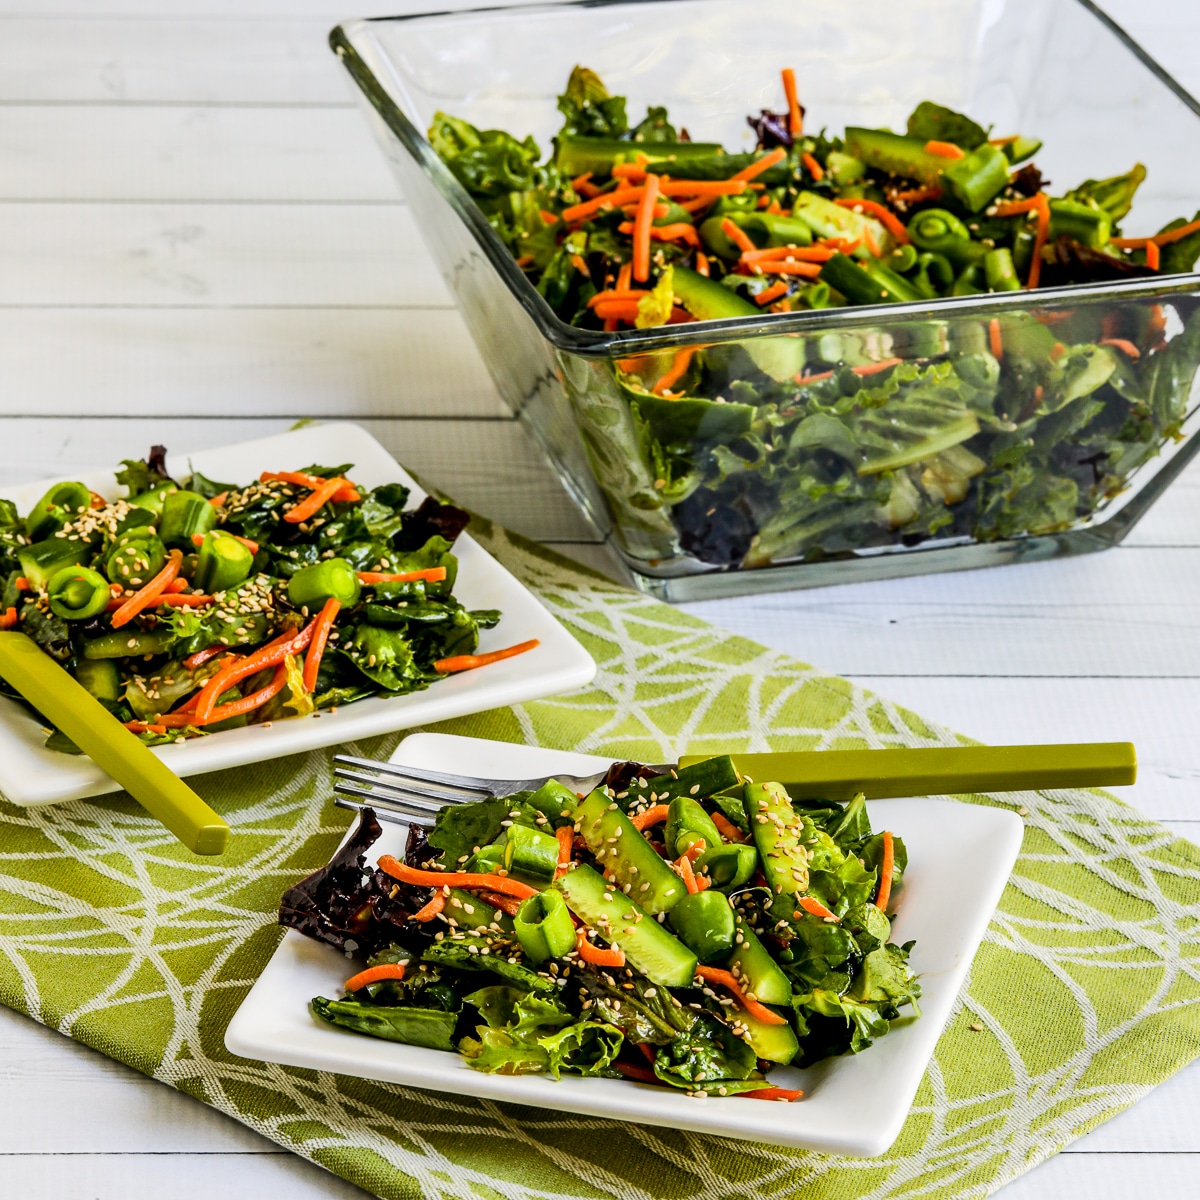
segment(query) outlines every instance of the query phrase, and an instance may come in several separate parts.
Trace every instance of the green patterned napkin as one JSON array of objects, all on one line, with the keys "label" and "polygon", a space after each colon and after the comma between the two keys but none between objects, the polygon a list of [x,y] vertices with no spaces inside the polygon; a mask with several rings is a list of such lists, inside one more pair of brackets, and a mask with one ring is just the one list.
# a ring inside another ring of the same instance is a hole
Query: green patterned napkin
[{"label": "green patterned napkin", "polygon": [[[1024,851],[898,1142],[882,1159],[852,1160],[421,1091],[233,1058],[223,1047],[225,1026],[279,942],[275,911],[284,887],[324,862],[342,835],[350,815],[330,806],[331,751],[204,777],[199,788],[234,826],[229,851],[220,861],[196,859],[125,798],[24,810],[0,803],[0,1001],[231,1115],[267,1137],[383,1197],[480,1198],[618,1197],[642,1200],[984,1196],[1130,1104],[1200,1052],[1200,850],[1105,794],[1078,790],[1007,797],[1028,810]],[[480,540],[537,593],[597,659],[595,685],[578,693],[446,723],[443,731],[661,762],[682,752],[950,744],[955,737],[874,695],[617,586],[481,522]],[[397,738],[357,746],[355,752],[383,756]]]}]

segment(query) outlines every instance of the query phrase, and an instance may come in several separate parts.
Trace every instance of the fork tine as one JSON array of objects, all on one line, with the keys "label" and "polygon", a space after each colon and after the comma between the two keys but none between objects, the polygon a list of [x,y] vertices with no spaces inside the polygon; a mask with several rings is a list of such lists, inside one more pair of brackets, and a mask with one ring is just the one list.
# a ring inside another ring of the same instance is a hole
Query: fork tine
[{"label": "fork tine", "polygon": [[344,780],[351,783],[367,785],[378,790],[384,795],[394,792],[449,804],[471,803],[478,798],[474,795],[466,795],[459,791],[447,791],[435,785],[408,784],[397,777],[395,781],[337,766],[334,772],[335,780]]},{"label": "fork tine", "polygon": [[456,788],[481,796],[489,797],[495,794],[488,781],[471,777],[410,767],[392,763],[374,761],[345,755],[336,755],[334,759],[336,763],[363,768],[379,774],[427,783],[440,784]]},{"label": "fork tine", "polygon": [[365,809],[371,809],[379,820],[386,823],[405,825],[415,824],[424,827],[431,827],[434,821],[428,816],[414,814],[410,815],[377,806],[373,804],[364,803],[342,796],[335,796],[334,801],[335,806],[361,813]]},{"label": "fork tine", "polygon": [[406,808],[419,812],[434,815],[448,806],[435,798],[423,796],[418,793],[406,794],[399,790],[385,787],[362,788],[352,783],[334,782],[335,791],[350,796],[359,798],[391,808]]}]

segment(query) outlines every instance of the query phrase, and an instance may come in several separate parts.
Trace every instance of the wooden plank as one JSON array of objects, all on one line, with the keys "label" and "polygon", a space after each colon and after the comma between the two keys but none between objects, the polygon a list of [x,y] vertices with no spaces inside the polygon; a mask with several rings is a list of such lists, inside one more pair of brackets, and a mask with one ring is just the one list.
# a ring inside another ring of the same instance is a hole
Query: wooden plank
[{"label": "wooden plank", "polygon": [[[1178,821],[1200,816],[1197,800],[1200,771],[1196,761],[1193,714],[1200,711],[1200,681],[1169,679],[1066,679],[908,678],[855,675],[854,680],[927,718],[987,743],[998,744],[1081,741],[1132,741],[1138,750],[1139,780],[1133,787],[1117,789],[1117,795],[1153,819]],[[1200,828],[1182,835],[1200,837]]]},{"label": "wooden plank", "polygon": [[166,1197],[172,1200],[210,1200],[215,1195],[253,1197],[257,1200],[362,1200],[368,1193],[282,1149],[273,1155],[200,1154],[196,1155],[117,1154],[17,1155],[0,1160],[7,1187],[13,1196],[50,1197],[61,1200],[137,1200]]},{"label": "wooden plank", "polygon": [[67,27],[62,20],[43,16],[18,16],[6,20],[0,44],[0,103],[261,103],[347,106],[353,102],[326,41],[334,17],[314,15],[303,21],[283,15],[275,20],[214,20],[210,17],[162,14],[159,19],[133,19],[94,12]]},{"label": "wooden plank", "polygon": [[353,108],[167,106],[163,107],[51,106],[32,104],[0,107],[0,156],[6,167],[0,178],[0,200],[256,201],[397,203],[400,193],[360,112]]},{"label": "wooden plank", "polygon": [[1200,673],[1200,553],[1192,549],[1119,548],[1104,553],[1040,563],[745,598],[731,604],[720,600],[684,604],[688,611],[838,673],[858,676],[1141,677],[1194,678]]},{"label": "wooden plank", "polygon": [[[528,537],[577,543],[595,537],[566,497],[547,463],[519,424],[513,420],[469,421],[371,419],[360,422],[400,461],[429,484],[439,487],[463,504]],[[0,423],[0,486],[112,465],[131,455],[140,456],[155,441],[174,449],[194,451],[285,431],[291,421],[265,418],[227,419],[131,418],[119,421],[87,418],[64,420],[11,417]]]},{"label": "wooden plank", "polygon": [[328,308],[170,308],[163,305],[151,308],[78,308],[9,310],[0,323],[0,414],[124,415],[158,413],[182,416],[417,416],[503,416],[507,414],[457,312],[450,310],[364,310]]},{"label": "wooden plank", "polygon": [[423,242],[411,211],[404,205],[277,204],[99,203],[42,204],[13,202],[3,206],[0,227],[0,307],[69,306],[321,306],[445,308],[454,304]]}]

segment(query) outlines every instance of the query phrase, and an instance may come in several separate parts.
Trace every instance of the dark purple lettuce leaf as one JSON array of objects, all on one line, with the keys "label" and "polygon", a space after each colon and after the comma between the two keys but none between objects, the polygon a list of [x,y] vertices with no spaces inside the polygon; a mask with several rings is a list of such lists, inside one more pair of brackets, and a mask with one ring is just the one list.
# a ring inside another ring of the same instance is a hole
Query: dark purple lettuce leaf
[{"label": "dark purple lettuce leaf", "polygon": [[[390,875],[366,865],[367,854],[382,832],[372,809],[362,809],[358,829],[327,865],[284,892],[279,911],[279,923],[349,954],[368,956],[397,943],[414,950],[429,943],[430,934],[426,927],[411,920],[411,915],[427,902],[431,890],[397,883]],[[406,860],[423,854],[424,834],[410,828]]]},{"label": "dark purple lettuce leaf", "polygon": [[440,536],[452,544],[469,523],[470,515],[464,510],[453,505],[440,502],[432,497],[426,497],[417,509],[404,514],[402,530],[394,538],[395,549],[402,551],[415,550],[425,545],[431,537]]},{"label": "dark purple lettuce leaf", "polygon": [[788,113],[776,113],[770,110],[763,109],[758,117],[751,116],[747,117],[747,123],[755,133],[760,147],[765,150],[781,146],[790,150],[794,142],[789,129]]}]

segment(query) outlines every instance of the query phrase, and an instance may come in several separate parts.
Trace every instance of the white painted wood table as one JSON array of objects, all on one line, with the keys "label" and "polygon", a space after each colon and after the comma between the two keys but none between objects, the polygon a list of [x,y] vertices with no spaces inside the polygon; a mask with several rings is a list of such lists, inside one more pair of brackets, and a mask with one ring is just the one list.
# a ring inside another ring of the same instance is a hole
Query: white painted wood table
[{"label": "white painted wood table", "polygon": [[[303,416],[359,419],[402,460],[480,511],[596,566],[607,560],[495,393],[324,41],[337,18],[401,10],[404,0],[176,0],[0,0],[0,483],[110,463],[153,442],[194,449],[281,430]],[[712,621],[861,681],[932,717],[988,742],[1128,738],[1138,742],[1143,772],[1131,800],[1184,835],[1200,835],[1200,746],[1191,723],[1200,706],[1200,463],[1196,463],[1120,549],[1078,560],[687,606]],[[5,1009],[0,1013],[0,1195],[63,1200],[187,1200],[219,1194],[263,1200],[349,1197],[364,1194],[215,1113]],[[1200,1065],[1193,1065],[1134,1108],[1009,1188],[1011,1200],[1073,1196],[1198,1195]],[[1193,0],[1109,0],[1109,9],[1193,90],[1200,89],[1200,6]]]}]

